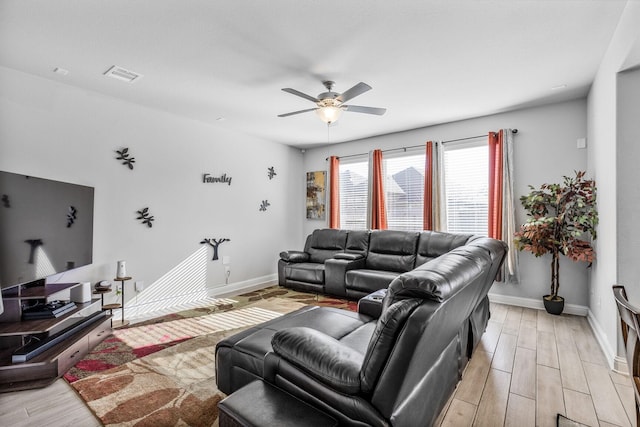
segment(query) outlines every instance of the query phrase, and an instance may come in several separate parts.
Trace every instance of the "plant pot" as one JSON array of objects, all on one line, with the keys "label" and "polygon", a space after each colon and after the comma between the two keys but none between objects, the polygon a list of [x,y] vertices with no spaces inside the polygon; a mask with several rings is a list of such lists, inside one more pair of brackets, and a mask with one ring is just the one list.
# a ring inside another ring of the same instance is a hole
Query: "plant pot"
[{"label": "plant pot", "polygon": [[544,307],[549,314],[558,315],[562,314],[564,307],[564,297],[557,296],[554,298],[549,295],[545,295],[543,298]]}]

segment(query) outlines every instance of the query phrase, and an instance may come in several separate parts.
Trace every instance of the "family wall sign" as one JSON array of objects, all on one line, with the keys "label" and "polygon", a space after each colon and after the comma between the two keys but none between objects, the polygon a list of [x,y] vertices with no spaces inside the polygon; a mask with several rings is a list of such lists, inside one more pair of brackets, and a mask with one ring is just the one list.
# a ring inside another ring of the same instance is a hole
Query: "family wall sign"
[{"label": "family wall sign", "polygon": [[227,175],[226,173],[219,176],[214,176],[208,173],[203,173],[202,176],[202,182],[205,183],[227,183],[230,187],[231,183],[232,177],[228,176]]}]

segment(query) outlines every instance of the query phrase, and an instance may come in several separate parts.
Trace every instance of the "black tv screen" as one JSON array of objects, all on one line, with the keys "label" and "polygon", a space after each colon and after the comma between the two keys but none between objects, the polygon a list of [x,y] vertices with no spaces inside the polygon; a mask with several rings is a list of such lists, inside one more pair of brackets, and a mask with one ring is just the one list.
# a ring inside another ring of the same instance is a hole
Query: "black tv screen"
[{"label": "black tv screen", "polygon": [[0,171],[0,289],[27,283],[92,263],[94,191],[93,187],[79,185]]}]

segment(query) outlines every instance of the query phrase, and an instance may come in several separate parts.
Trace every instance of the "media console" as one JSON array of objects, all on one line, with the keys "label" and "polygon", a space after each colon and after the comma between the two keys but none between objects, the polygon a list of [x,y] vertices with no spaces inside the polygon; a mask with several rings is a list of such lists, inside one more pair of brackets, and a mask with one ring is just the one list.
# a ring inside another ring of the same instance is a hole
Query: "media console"
[{"label": "media console", "polygon": [[73,287],[82,285],[78,283],[64,284],[46,284],[40,281],[24,285],[20,285],[2,290],[5,311],[0,316],[0,392],[20,390],[43,387],[50,384],[63,375],[93,348],[111,333],[111,316],[102,311],[101,300],[97,298],[85,303],[76,303],[74,307],[57,315],[59,316],[25,320],[22,313],[25,308],[45,305],[63,298]]}]

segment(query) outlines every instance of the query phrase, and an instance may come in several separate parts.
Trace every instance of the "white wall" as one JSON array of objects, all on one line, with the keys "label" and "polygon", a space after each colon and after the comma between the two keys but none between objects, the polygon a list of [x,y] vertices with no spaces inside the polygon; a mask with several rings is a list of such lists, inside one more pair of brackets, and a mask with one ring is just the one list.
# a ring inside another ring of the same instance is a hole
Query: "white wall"
[{"label": "white wall", "polygon": [[[574,170],[584,170],[587,166],[587,150],[576,148],[577,139],[585,137],[587,132],[586,113],[586,99],[573,101],[526,109],[457,122],[450,123],[347,143],[309,150],[304,155],[304,171],[327,170],[326,158],[331,155],[344,155],[364,153],[375,148],[386,149],[417,145],[429,140],[447,140],[485,134],[504,128],[518,128],[514,141],[515,196],[519,197],[528,191],[528,185],[537,186],[545,182],[559,182],[563,175],[572,175]],[[547,294],[550,283],[550,256],[536,258],[529,253],[520,253],[522,281],[519,285],[494,284],[491,294],[540,300],[543,294]],[[585,263],[576,263],[563,259],[560,266],[561,282],[560,294],[565,297],[567,304],[586,306],[588,302],[587,293],[588,272]],[[326,222],[306,220],[303,233],[309,234],[313,229],[326,226]],[[522,224],[526,219],[524,211],[518,204],[517,221]]]},{"label": "white wall", "polygon": [[620,197],[617,198],[617,242],[618,282],[629,287],[629,298],[640,302],[640,285],[637,280],[640,276],[640,264],[637,257],[640,252],[640,232],[638,228],[638,209],[640,205],[640,172],[637,167],[640,156],[640,122],[637,117],[640,110],[640,69],[636,69],[619,73],[617,83],[617,165],[616,169],[617,193]]},{"label": "white wall", "polygon": [[[588,97],[588,109],[589,171],[598,182],[599,216],[598,239],[595,244],[598,258],[594,265],[590,281],[589,305],[590,311],[590,320],[600,342],[611,362],[616,352],[618,337],[618,316],[611,288],[618,280],[618,261],[617,240],[620,233],[632,233],[634,230],[620,229],[617,224],[617,210],[618,202],[624,195],[618,193],[617,174],[617,158],[623,158],[627,153],[618,150],[617,107],[616,92],[618,72],[633,65],[628,61],[632,58],[640,59],[636,54],[640,48],[640,2],[629,1],[626,6],[606,54],[603,59]],[[630,288],[630,294],[640,301],[640,283],[627,284]],[[628,161],[637,163],[637,159],[629,156]]]},{"label": "white wall", "polygon": [[[95,187],[94,262],[92,266],[54,277],[55,281],[96,281],[115,277],[116,260],[127,260],[127,274],[145,283],[148,289],[136,295],[130,282],[127,295],[130,305],[152,303],[172,295],[184,295],[182,301],[207,293],[205,289],[225,284],[222,255],[231,256],[231,283],[257,282],[275,279],[277,257],[280,250],[297,245],[304,237],[301,233],[304,214],[304,178],[300,151],[283,145],[225,131],[223,121],[220,126],[209,125],[0,67],[0,170],[86,185]],[[204,238],[230,238],[219,247],[220,261],[211,262],[212,251],[199,243]],[[128,147],[136,162],[132,171],[115,159],[115,150]],[[202,183],[202,172],[233,177],[231,185]],[[136,220],[136,211],[147,206],[156,219],[151,229]],[[273,165],[277,174],[272,180],[268,180],[267,169]],[[258,211],[263,199],[271,204],[265,212]]]}]

